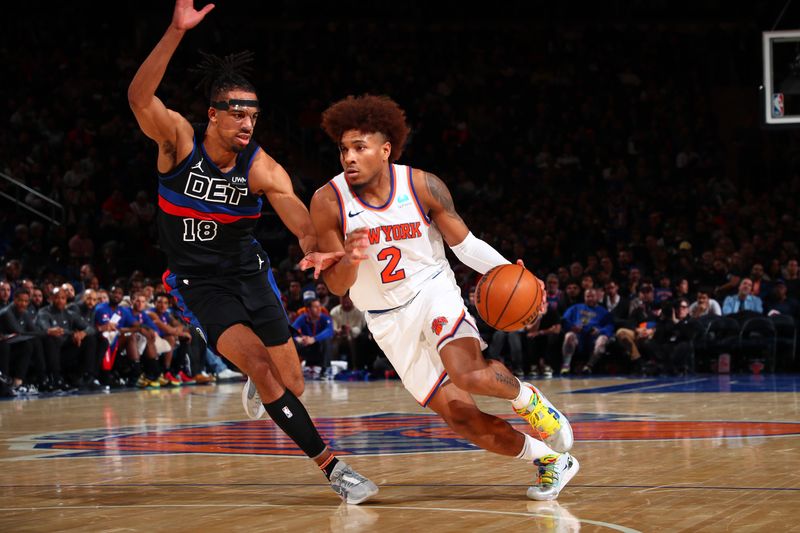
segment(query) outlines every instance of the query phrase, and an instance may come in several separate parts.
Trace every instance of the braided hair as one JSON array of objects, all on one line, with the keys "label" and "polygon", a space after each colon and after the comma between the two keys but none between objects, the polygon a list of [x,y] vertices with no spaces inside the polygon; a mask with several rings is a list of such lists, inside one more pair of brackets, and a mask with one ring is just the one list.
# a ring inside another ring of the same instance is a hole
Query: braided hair
[{"label": "braided hair", "polygon": [[210,101],[220,100],[222,96],[233,90],[241,90],[256,93],[255,87],[245,76],[252,74],[253,70],[251,64],[254,59],[254,52],[246,50],[221,57],[200,50],[202,58],[195,68],[189,68],[189,72],[201,76],[196,88],[202,88]]}]

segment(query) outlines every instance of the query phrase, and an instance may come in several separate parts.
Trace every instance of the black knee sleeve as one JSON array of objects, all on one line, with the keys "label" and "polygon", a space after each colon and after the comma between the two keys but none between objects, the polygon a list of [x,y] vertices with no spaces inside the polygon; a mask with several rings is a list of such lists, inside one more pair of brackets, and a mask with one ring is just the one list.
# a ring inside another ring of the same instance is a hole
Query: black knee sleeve
[{"label": "black knee sleeve", "polygon": [[299,400],[288,388],[280,399],[270,403],[264,403],[264,407],[271,418],[298,446],[308,457],[313,458],[321,454],[325,449],[326,445],[320,436],[303,404]]}]

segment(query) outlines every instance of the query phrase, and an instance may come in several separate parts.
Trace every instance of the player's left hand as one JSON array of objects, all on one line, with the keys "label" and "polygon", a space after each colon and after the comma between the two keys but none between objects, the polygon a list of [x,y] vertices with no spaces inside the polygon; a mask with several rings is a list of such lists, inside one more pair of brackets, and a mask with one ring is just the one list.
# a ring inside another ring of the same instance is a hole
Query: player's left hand
[{"label": "player's left hand", "polygon": [[195,9],[193,0],[176,0],[176,4],[174,9],[172,25],[178,30],[183,31],[193,28],[202,21],[206,14],[212,10],[215,6],[214,4],[208,4],[199,11]]},{"label": "player's left hand", "polygon": [[[546,297],[544,297],[539,312],[540,317],[546,313],[548,309],[548,302]],[[545,285],[543,281],[537,278],[538,284],[539,282],[541,293],[546,295],[546,289]],[[517,259],[516,264],[525,268],[524,263],[522,259]]]},{"label": "player's left hand", "polygon": [[330,267],[339,261],[344,254],[344,252],[309,252],[299,263],[300,270],[306,270],[313,267],[314,269],[314,279],[318,279],[320,272]]}]

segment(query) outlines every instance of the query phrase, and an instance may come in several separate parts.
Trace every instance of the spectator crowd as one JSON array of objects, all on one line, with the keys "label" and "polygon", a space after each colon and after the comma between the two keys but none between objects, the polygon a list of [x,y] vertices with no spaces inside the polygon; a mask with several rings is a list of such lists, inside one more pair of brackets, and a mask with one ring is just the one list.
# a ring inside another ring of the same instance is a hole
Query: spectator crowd
[{"label": "spectator crowd", "polygon": [[[515,333],[495,332],[483,327],[491,357],[506,358],[519,374],[566,375],[611,371],[676,373],[711,370],[720,349],[708,344],[712,316],[734,317],[740,338],[746,321],[756,316],[798,319],[800,144],[795,131],[770,132],[759,130],[755,88],[760,74],[759,19],[722,10],[719,18],[688,9],[681,20],[666,18],[659,10],[634,1],[637,17],[622,15],[620,6],[574,17],[554,12],[531,18],[474,15],[422,20],[408,7],[394,7],[381,24],[320,12],[303,14],[286,2],[263,16],[232,17],[221,11],[186,38],[191,41],[167,72],[163,97],[171,106],[202,122],[207,105],[188,69],[201,58],[191,50],[201,48],[220,54],[251,47],[258,58],[252,76],[264,108],[256,131],[260,144],[290,171],[297,193],[304,199],[339,171],[336,148],[321,133],[318,114],[331,102],[352,93],[389,94],[406,109],[413,132],[401,162],[431,171],[445,179],[469,228],[511,260],[519,258],[546,283],[549,311],[535,328]],[[170,386],[236,371],[201,346],[158,280],[165,267],[153,221],[156,215],[155,147],[141,135],[126,104],[125,91],[135,69],[163,29],[151,23],[165,17],[142,10],[121,28],[80,6],[69,6],[28,24],[22,12],[6,38],[20,46],[0,48],[7,81],[0,88],[8,115],[0,134],[0,168],[26,189],[0,178],[0,191],[48,218],[6,200],[0,213],[0,325],[0,371],[18,392],[127,385]],[[296,268],[301,252],[266,202],[257,235],[267,250],[309,377],[330,375],[333,361],[347,359],[350,370],[392,371],[371,341],[359,311]],[[467,303],[478,274],[453,262]],[[778,360],[779,369],[794,366],[795,353],[785,353]],[[59,28],[90,24],[92,31],[59,32]]]}]

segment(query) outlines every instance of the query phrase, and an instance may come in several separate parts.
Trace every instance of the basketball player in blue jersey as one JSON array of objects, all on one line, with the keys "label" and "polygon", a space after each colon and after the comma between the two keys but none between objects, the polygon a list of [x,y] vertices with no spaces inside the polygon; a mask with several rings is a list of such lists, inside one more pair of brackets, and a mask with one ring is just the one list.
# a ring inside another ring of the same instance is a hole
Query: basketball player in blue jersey
[{"label": "basketball player in blue jersey", "polygon": [[[473,236],[455,209],[451,195],[443,181],[431,173],[393,163],[399,159],[409,130],[403,110],[388,97],[366,96],[345,98],[323,112],[323,129],[339,147],[343,171],[314,194],[310,208],[321,250],[344,253],[342,259],[322,273],[331,292],[341,295],[347,292],[358,308],[366,311],[367,326],[415,399],[440,415],[453,430],[485,450],[522,459],[537,466],[537,478],[526,494],[536,500],[553,500],[579,469],[578,461],[568,453],[574,442],[569,421],[532,385],[520,382],[501,362],[485,359],[481,353],[485,346],[467,310],[444,252],[445,242],[463,263],[481,273],[508,261],[485,242]],[[542,441],[516,430],[504,420],[479,410],[472,394],[508,399],[518,415],[528,420]]]},{"label": "basketball player in blue jersey", "polygon": [[[378,493],[376,485],[336,458],[324,443],[299,398],[305,386],[297,352],[289,335],[289,326],[271,273],[269,259],[252,234],[261,211],[262,197],[266,197],[288,229],[297,237],[306,257],[299,263],[302,269],[315,268],[315,277],[342,254],[317,252],[317,237],[306,206],[294,194],[288,174],[252,140],[253,131],[260,109],[255,87],[241,75],[243,55],[220,58],[207,55],[199,68],[207,84],[210,101],[207,124],[193,126],[181,114],[168,108],[155,94],[170,60],[185,33],[202,21],[215,5],[209,4],[197,11],[190,0],[177,0],[170,27],[138,70],[128,89],[129,103],[144,134],[158,144],[157,166],[159,182],[159,236],[169,264],[163,280],[196,330],[214,350],[228,358],[249,376],[244,398],[249,411],[266,411],[278,426],[322,469],[334,490],[348,503],[359,504]],[[252,406],[254,397],[264,405]]]}]

